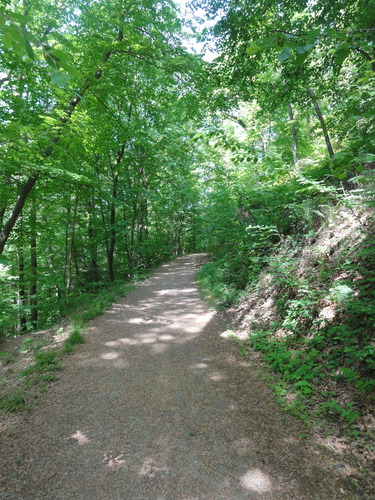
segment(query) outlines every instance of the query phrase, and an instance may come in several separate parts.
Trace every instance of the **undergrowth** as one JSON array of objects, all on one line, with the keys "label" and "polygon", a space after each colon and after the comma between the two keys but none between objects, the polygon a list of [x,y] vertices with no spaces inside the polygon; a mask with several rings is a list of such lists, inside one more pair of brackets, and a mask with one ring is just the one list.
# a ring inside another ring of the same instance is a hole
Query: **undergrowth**
[{"label": "undergrowth", "polygon": [[84,337],[81,332],[82,332],[83,328],[83,323],[81,322],[77,322],[73,324],[72,330],[68,338],[65,340],[63,348],[63,352],[67,354],[72,352],[74,351],[74,347],[81,344],[85,341]]},{"label": "undergrowth", "polygon": [[198,272],[196,278],[200,291],[204,299],[211,308],[224,309],[231,306],[237,302],[240,296],[240,292],[230,280],[230,271],[224,262],[220,260],[206,263]]},{"label": "undergrowth", "polygon": [[[299,417],[306,423],[312,418],[318,418],[337,428],[350,439],[368,440],[371,432],[360,424],[372,403],[375,390],[375,346],[373,336],[375,328],[375,241],[370,227],[363,228],[363,235],[356,247],[342,245],[334,258],[317,252],[305,270],[301,272],[302,250],[313,245],[314,239],[312,233],[296,238],[284,239],[277,253],[268,256],[267,274],[270,278],[275,298],[273,319],[269,321],[261,317],[251,320],[249,327],[249,338],[241,343],[241,352],[252,349],[259,352],[274,374],[272,384],[281,406]],[[207,264],[199,271],[198,278],[204,297],[215,297],[216,307],[231,305],[239,297],[240,291],[228,286],[222,259]],[[255,295],[259,292],[257,283],[254,279],[248,288]],[[326,318],[319,313],[325,308],[333,314]]]}]

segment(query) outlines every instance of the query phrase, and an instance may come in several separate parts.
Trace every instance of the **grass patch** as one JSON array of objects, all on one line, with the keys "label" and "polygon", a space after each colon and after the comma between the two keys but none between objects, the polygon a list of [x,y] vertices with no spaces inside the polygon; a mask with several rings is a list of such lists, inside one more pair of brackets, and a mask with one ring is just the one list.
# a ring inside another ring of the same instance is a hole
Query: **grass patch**
[{"label": "grass patch", "polygon": [[28,337],[23,340],[19,350],[21,351],[19,352],[25,353],[38,350],[45,346],[49,343],[48,339],[40,339],[36,340]]},{"label": "grass patch", "polygon": [[15,355],[13,354],[14,355],[4,352],[0,351],[0,358],[4,366],[5,366],[11,363],[15,360]]},{"label": "grass patch", "polygon": [[46,383],[50,383],[55,381],[59,379],[58,378],[57,376],[51,373],[45,373],[43,374],[37,375],[33,377],[28,377],[25,381],[23,385],[23,389],[28,389],[31,387],[36,386],[40,386],[40,389],[44,388]]},{"label": "grass patch", "polygon": [[38,352],[34,354],[35,359],[36,363],[32,365],[21,371],[21,376],[24,377],[36,373],[46,372],[53,371],[61,369],[61,364],[57,360],[60,354],[58,351],[51,350],[49,351]]},{"label": "grass patch", "polygon": [[27,409],[27,404],[25,394],[21,389],[13,393],[4,395],[0,399],[0,409],[5,413],[20,411]]},{"label": "grass patch", "polygon": [[81,333],[83,329],[83,326],[81,322],[74,324],[72,331],[69,336],[68,339],[65,340],[63,348],[63,352],[66,354],[73,352],[75,346],[82,344],[85,340],[82,334]]}]

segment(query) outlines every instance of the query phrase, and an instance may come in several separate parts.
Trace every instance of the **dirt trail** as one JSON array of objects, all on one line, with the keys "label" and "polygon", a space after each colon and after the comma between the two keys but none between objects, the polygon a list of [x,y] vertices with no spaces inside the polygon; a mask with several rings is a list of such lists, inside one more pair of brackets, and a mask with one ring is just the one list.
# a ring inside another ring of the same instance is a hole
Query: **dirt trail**
[{"label": "dirt trail", "polygon": [[327,459],[299,438],[301,431],[295,421],[279,411],[259,374],[235,356],[236,347],[219,335],[227,328],[222,320],[206,309],[199,296],[193,277],[202,260],[201,254],[177,259],[162,267],[104,315],[91,323],[86,332],[86,342],[74,355],[65,357],[60,380],[54,384],[34,412],[9,419],[2,434],[0,498],[23,499],[193,500],[246,499],[348,499],[357,498],[334,472]]}]

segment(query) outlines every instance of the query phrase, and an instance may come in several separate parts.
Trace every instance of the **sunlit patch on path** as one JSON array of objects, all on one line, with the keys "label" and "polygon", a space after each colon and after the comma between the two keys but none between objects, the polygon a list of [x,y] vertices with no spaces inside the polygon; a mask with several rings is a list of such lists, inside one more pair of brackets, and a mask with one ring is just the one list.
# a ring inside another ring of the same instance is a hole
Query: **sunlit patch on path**
[{"label": "sunlit patch on path", "polygon": [[141,468],[140,467],[139,475],[142,476],[155,477],[156,474],[162,472],[166,472],[170,469],[168,467],[160,465],[156,459],[149,457],[147,457],[144,461]]},{"label": "sunlit patch on path", "polygon": [[90,440],[82,431],[78,430],[75,433],[70,436],[70,439],[72,439],[76,440],[77,443],[82,446],[83,445],[87,444],[91,441]]},{"label": "sunlit patch on path", "polygon": [[248,490],[253,491],[259,493],[263,493],[267,492],[271,490],[271,482],[267,474],[264,473],[258,469],[254,469],[246,472],[240,479],[242,486]]},{"label": "sunlit patch on path", "polygon": [[119,469],[123,467],[125,467],[126,463],[123,453],[116,456],[112,450],[111,452],[105,453],[103,461],[109,469]]}]

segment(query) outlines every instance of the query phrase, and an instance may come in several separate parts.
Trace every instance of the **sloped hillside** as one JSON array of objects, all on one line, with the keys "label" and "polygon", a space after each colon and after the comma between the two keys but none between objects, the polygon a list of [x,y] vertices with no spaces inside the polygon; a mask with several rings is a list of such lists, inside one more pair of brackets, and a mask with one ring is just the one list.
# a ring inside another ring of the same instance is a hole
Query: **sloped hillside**
[{"label": "sloped hillside", "polygon": [[254,351],[261,353],[260,358],[273,370],[272,384],[278,395],[280,403],[309,423],[314,422],[312,428],[321,442],[347,459],[342,467],[344,473],[356,476],[359,470],[366,471],[366,477],[371,478],[371,467],[375,456],[371,443],[374,437],[375,424],[374,413],[374,370],[375,366],[374,317],[375,310],[374,291],[374,227],[373,212],[369,209],[338,206],[326,209],[323,225],[316,231],[311,231],[297,242],[295,238],[285,239],[278,252],[270,258],[270,264],[248,288],[237,305],[227,310],[226,314],[234,325],[235,335],[241,339],[242,351],[254,355]]}]

